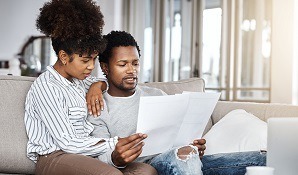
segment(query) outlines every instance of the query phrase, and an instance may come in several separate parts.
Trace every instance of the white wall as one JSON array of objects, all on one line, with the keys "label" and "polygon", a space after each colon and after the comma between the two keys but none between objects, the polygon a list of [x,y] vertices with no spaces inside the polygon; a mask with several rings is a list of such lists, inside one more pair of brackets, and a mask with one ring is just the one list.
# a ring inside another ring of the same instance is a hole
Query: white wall
[{"label": "white wall", "polygon": [[295,31],[295,22],[297,25],[297,19],[294,14],[295,14],[295,0],[272,0],[273,4],[272,5],[273,9],[272,13],[273,17],[272,22],[272,52],[271,75],[271,102],[276,103],[284,103],[293,104],[297,103],[297,93],[296,95],[297,87],[297,71],[298,67],[297,64],[296,59],[295,46],[295,40],[297,37],[295,38],[297,31]]},{"label": "white wall", "polygon": [[[0,0],[0,60],[4,60],[10,59],[16,56],[20,51],[22,44],[24,44],[30,36],[35,35],[41,35],[41,33],[37,30],[35,25],[35,21],[39,13],[39,10],[47,0]],[[120,30],[122,25],[121,20],[122,10],[121,6],[122,2],[121,0],[97,0],[99,5],[101,6],[101,10],[104,15],[105,24],[104,29],[104,35],[114,29]]]},{"label": "white wall", "polygon": [[[271,102],[297,104],[298,100],[298,60],[297,56],[298,44],[298,2],[295,0],[272,0],[273,13],[272,30],[272,47],[271,80]],[[0,60],[7,59],[12,59],[20,50],[23,43],[32,35],[40,35],[35,26],[35,21],[39,12],[39,8],[48,0],[0,0]],[[122,10],[121,6],[123,2],[120,0],[97,0],[105,17],[104,35],[112,30],[122,30]]]},{"label": "white wall", "polygon": [[122,18],[123,9],[122,8],[123,1],[121,0],[97,0],[99,5],[100,5],[102,13],[103,13],[104,17],[105,24],[103,32],[105,34],[109,33],[112,30],[123,30],[122,27],[123,23]]},{"label": "white wall", "polygon": [[20,50],[23,43],[32,35],[41,35],[36,29],[35,24],[35,20],[39,11],[39,9],[42,5],[45,0],[0,0],[0,56],[0,60],[13,58]]}]

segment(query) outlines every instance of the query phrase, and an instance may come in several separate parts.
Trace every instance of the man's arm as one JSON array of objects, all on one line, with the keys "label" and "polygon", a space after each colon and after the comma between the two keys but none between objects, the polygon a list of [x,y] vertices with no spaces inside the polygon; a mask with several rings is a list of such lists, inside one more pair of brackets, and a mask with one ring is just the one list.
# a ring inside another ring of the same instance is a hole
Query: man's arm
[{"label": "man's arm", "polygon": [[101,116],[96,118],[91,115],[88,115],[87,119],[94,127],[94,129],[91,135],[98,138],[110,138],[111,136],[111,135],[108,128],[108,123],[110,120],[110,116],[107,110],[106,104],[104,101],[104,109],[101,113]]}]

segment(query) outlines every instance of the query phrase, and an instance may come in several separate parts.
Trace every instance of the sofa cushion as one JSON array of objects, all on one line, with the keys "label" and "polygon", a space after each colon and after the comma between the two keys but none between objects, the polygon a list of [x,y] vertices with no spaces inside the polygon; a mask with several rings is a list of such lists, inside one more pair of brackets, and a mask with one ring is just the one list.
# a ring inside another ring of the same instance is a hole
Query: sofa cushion
[{"label": "sofa cushion", "polygon": [[204,80],[201,78],[188,78],[190,79],[178,80],[180,81],[162,82],[158,82],[142,83],[138,84],[141,85],[145,85],[151,87],[157,88],[162,90],[169,95],[173,95],[178,93],[182,93],[184,91],[203,92],[204,92],[205,84]]},{"label": "sofa cushion", "polygon": [[15,173],[34,174],[35,164],[26,157],[26,147],[28,139],[27,138],[24,122],[24,110],[25,98],[28,90],[35,78],[30,77],[10,76],[6,76],[0,75],[0,98],[1,96],[0,105],[0,126],[1,130],[0,139],[1,143],[0,150],[0,173]]},{"label": "sofa cushion", "polygon": [[205,154],[207,155],[221,153],[237,152],[246,151],[256,151],[266,149],[267,145],[267,123],[261,120],[257,117],[241,109],[237,109],[230,112],[214,125],[210,130],[204,137],[206,140],[206,149]]}]

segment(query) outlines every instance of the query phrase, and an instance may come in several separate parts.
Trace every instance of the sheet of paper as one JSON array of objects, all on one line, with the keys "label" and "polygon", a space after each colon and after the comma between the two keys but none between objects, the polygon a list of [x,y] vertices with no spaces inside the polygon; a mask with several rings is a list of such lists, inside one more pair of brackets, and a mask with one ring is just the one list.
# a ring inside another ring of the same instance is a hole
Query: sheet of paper
[{"label": "sheet of paper", "polygon": [[175,146],[180,146],[187,145],[193,141],[194,139],[201,138],[204,130],[219,98],[220,93],[207,93],[190,92],[186,93],[174,95],[162,96],[141,97],[140,101],[137,128],[137,133],[144,133],[149,136],[144,140],[145,144],[142,153],[139,157],[152,155],[167,151]]},{"label": "sheet of paper", "polygon": [[194,139],[198,139],[201,138],[205,128],[211,115],[220,96],[220,93],[214,93],[192,92],[184,92],[184,93],[189,95],[189,101],[186,113],[178,134],[176,139],[174,143],[174,146],[183,146],[193,142]]},{"label": "sheet of paper", "polygon": [[151,155],[163,152],[168,150],[172,148],[175,139],[178,133],[180,127],[183,120],[183,117],[187,109],[189,99],[188,95],[182,94],[178,95],[159,96],[145,97],[141,97],[140,101],[138,119],[137,129],[137,133],[144,133],[149,136],[144,140],[145,145],[141,154],[140,157],[145,156]]}]

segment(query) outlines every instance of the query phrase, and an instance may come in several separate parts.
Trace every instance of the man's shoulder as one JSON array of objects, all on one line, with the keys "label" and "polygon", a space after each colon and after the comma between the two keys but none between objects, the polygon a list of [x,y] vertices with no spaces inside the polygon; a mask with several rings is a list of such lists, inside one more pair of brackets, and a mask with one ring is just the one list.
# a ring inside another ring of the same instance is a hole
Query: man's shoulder
[{"label": "man's shoulder", "polygon": [[140,91],[143,96],[159,96],[166,95],[166,93],[160,89],[152,87],[149,87],[145,85],[138,85],[137,87]]}]

